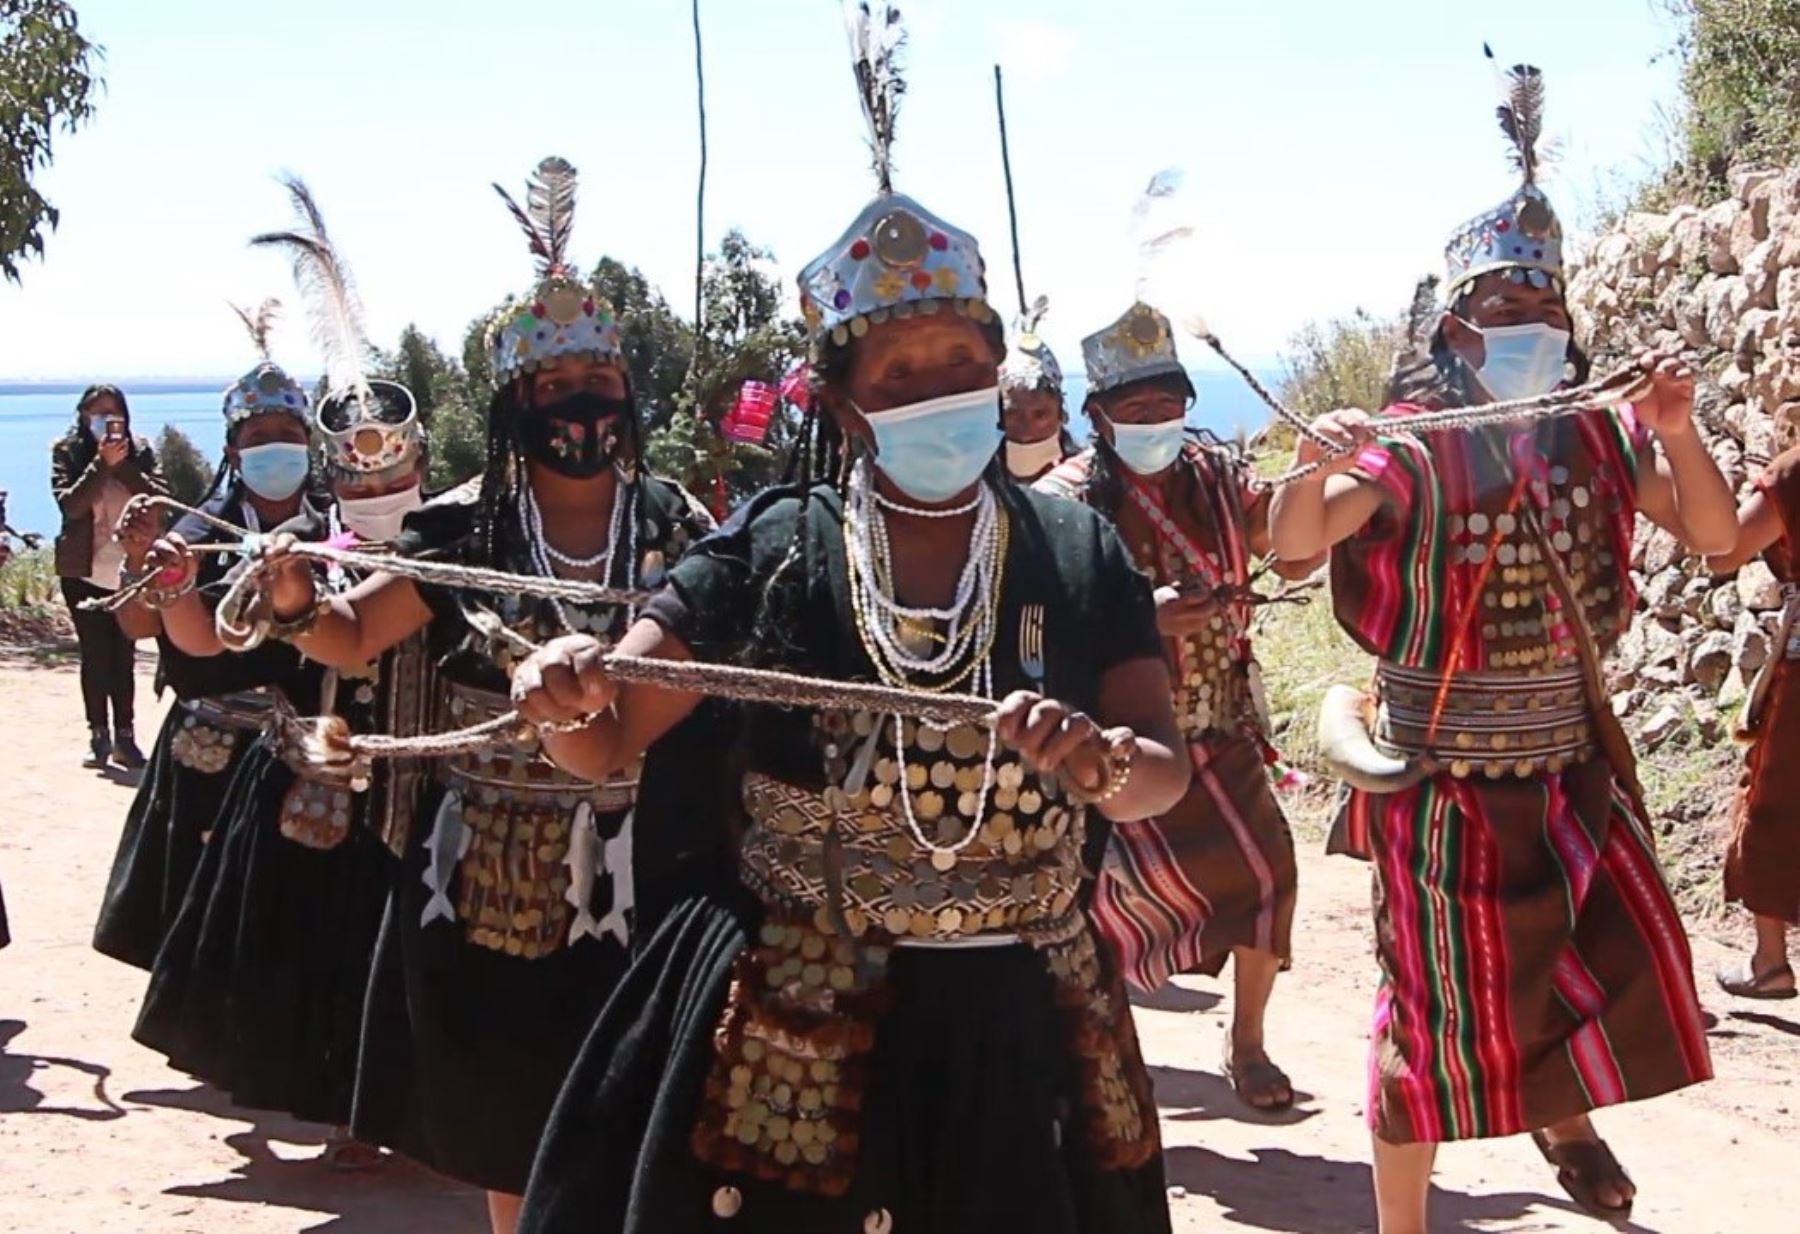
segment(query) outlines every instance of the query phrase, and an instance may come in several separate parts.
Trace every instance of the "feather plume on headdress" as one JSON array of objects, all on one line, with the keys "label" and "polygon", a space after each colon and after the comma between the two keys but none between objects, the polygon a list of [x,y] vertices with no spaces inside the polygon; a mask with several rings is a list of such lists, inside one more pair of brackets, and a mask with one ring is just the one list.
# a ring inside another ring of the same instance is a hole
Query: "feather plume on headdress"
[{"label": "feather plume on headdress", "polygon": [[1132,234],[1135,244],[1136,271],[1135,298],[1151,304],[1160,297],[1153,294],[1152,283],[1159,283],[1172,294],[1185,279],[1195,258],[1189,246],[1199,233],[1180,198],[1183,179],[1180,169],[1168,168],[1155,173],[1135,203],[1132,212]]},{"label": "feather plume on headdress", "polygon": [[541,161],[527,183],[526,204],[523,209],[498,182],[493,186],[527,237],[531,252],[537,257],[539,278],[572,275],[566,258],[572,232],[577,184],[577,172],[573,165],[563,158],[552,156]]},{"label": "feather plume on headdress", "polygon": [[1431,336],[1436,327],[1441,311],[1438,299],[1440,279],[1436,274],[1427,274],[1418,281],[1408,310],[1406,330],[1403,346],[1411,349],[1420,350],[1427,348]]},{"label": "feather plume on headdress", "polygon": [[1049,307],[1047,296],[1039,294],[1021,316],[1019,327],[1023,333],[1035,334]]},{"label": "feather plume on headdress", "polygon": [[1535,66],[1520,63],[1502,71],[1491,46],[1484,44],[1484,52],[1499,77],[1502,100],[1496,111],[1502,132],[1512,147],[1508,157],[1527,186],[1536,184],[1546,158],[1539,148],[1542,136],[1545,99],[1545,88],[1541,71]]},{"label": "feather plume on headdress", "polygon": [[907,38],[899,10],[886,0],[844,0],[844,13],[859,96],[868,130],[873,167],[881,192],[892,192],[892,147],[899,102],[906,89],[898,58]]},{"label": "feather plume on headdress", "polygon": [[255,349],[264,361],[271,360],[270,341],[272,330],[281,308],[279,300],[269,297],[261,301],[254,310],[248,309],[233,302],[227,302],[245,326]]},{"label": "feather plume on headdress", "polygon": [[373,400],[365,370],[372,351],[362,320],[362,311],[351,275],[334,248],[317,205],[304,182],[295,176],[282,178],[305,229],[265,233],[252,237],[251,246],[283,248],[289,252],[296,282],[306,302],[314,342],[324,360],[327,391],[336,394],[351,393],[364,403]]}]

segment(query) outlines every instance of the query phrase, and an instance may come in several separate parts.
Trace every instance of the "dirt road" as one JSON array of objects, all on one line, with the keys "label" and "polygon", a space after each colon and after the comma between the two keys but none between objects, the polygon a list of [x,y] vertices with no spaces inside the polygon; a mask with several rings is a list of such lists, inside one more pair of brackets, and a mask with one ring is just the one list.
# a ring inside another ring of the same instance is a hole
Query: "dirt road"
[{"label": "dirt road", "polygon": [[[0,1228],[43,1234],[292,1234],[324,1230],[340,1234],[476,1234],[485,1228],[476,1194],[400,1164],[377,1176],[337,1176],[318,1161],[322,1128],[237,1110],[129,1040],[143,976],[90,951],[88,936],[131,787],[76,766],[83,736],[73,670],[0,658],[0,743],[11,769],[0,805],[0,864],[15,943],[0,954]],[[1297,1111],[1277,1122],[1245,1112],[1218,1076],[1219,1045],[1229,1008],[1217,983],[1186,980],[1144,1005],[1139,1021],[1157,1081],[1177,1230],[1349,1234],[1373,1229],[1366,1139],[1360,1122],[1364,1037],[1372,987],[1365,870],[1351,862],[1308,854],[1302,861],[1301,955],[1274,1003],[1270,1047],[1306,1095]],[[1800,1181],[1792,1171],[1800,1116],[1800,1012],[1791,1004],[1735,1004],[1708,993],[1717,1081],[1694,1091],[1602,1116],[1602,1128],[1642,1186],[1634,1230],[1652,1234],[1778,1233],[1800,1228]],[[1434,1203],[1439,1230],[1596,1231],[1607,1228],[1574,1212],[1527,1141],[1452,1146],[1442,1154]],[[1726,951],[1705,938],[1696,941],[1697,965],[1708,974]],[[142,675],[145,745],[153,731],[147,669]]]}]

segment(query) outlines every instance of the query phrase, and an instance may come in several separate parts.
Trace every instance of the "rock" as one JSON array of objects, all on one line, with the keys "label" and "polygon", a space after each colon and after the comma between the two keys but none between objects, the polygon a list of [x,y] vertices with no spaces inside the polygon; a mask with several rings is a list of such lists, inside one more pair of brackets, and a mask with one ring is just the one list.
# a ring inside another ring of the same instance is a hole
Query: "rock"
[{"label": "rock", "polygon": [[1731,253],[1740,270],[1748,270],[1755,250],[1767,232],[1759,235],[1753,211],[1745,209],[1739,212],[1733,221],[1729,241]]},{"label": "rock", "polygon": [[1773,309],[1778,305],[1778,277],[1782,268],[1778,263],[1778,244],[1772,239],[1764,239],[1753,248],[1743,264],[1745,284],[1751,307],[1759,309]]},{"label": "rock", "polygon": [[1767,194],[1765,190],[1779,186],[1782,172],[1774,169],[1751,167],[1731,168],[1727,173],[1727,182],[1734,197],[1740,202],[1750,205],[1760,198],[1766,200]]},{"label": "rock", "polygon": [[1708,576],[1702,575],[1687,579],[1680,593],[1680,608],[1687,617],[1698,621],[1706,610],[1707,601],[1713,588],[1713,580]]},{"label": "rock", "polygon": [[1685,581],[1681,572],[1672,566],[1657,573],[1644,590],[1642,597],[1646,609],[1651,616],[1666,621],[1678,621],[1683,614],[1682,591]]},{"label": "rock", "polygon": [[1771,306],[1758,306],[1750,309],[1740,318],[1733,348],[1739,366],[1749,368],[1754,366],[1745,361],[1753,361],[1762,355],[1767,342],[1775,337],[1779,324],[1779,317]]},{"label": "rock", "polygon": [[1726,676],[1715,699],[1716,704],[1723,709],[1738,706],[1748,695],[1748,678],[1741,670],[1734,666]]},{"label": "rock", "polygon": [[1660,528],[1653,528],[1646,543],[1643,567],[1644,573],[1652,578],[1668,570],[1685,555],[1685,550],[1672,534]]},{"label": "rock", "polygon": [[1709,744],[1718,742],[1724,735],[1725,728],[1723,718],[1717,706],[1703,700],[1696,700],[1692,706],[1692,713],[1697,730],[1703,741]]},{"label": "rock", "polygon": [[1759,560],[1753,560],[1742,567],[1737,575],[1736,588],[1744,608],[1756,613],[1777,611],[1782,605],[1782,593],[1780,584],[1766,563]]},{"label": "rock", "polygon": [[1674,317],[1673,326],[1680,334],[1684,342],[1691,347],[1705,346],[1709,338],[1707,323],[1708,293],[1718,280],[1717,276],[1709,275],[1690,293],[1677,296],[1674,300]]},{"label": "rock", "polygon": [[[1702,213],[1707,267],[1716,274],[1734,274],[1739,268],[1732,252],[1731,238],[1732,230],[1741,207],[1735,199],[1727,199],[1713,205]],[[1631,216],[1627,216],[1628,230]]]},{"label": "rock", "polygon": [[1760,620],[1753,613],[1745,611],[1739,614],[1730,638],[1730,654],[1732,664],[1747,674],[1753,674],[1764,666],[1770,655],[1770,636]]},{"label": "rock", "polygon": [[1749,292],[1742,277],[1720,278],[1707,289],[1705,304],[1707,339],[1714,347],[1729,348],[1735,335],[1738,320],[1751,305]]},{"label": "rock", "polygon": [[1722,392],[1733,401],[1742,400],[1750,389],[1754,378],[1754,370],[1734,362],[1719,375],[1717,383]]},{"label": "rock", "polygon": [[1718,628],[1731,631],[1736,625],[1739,615],[1745,611],[1735,585],[1726,585],[1714,588],[1708,599],[1708,615],[1712,623]]},{"label": "rock", "polygon": [[1778,452],[1776,448],[1776,431],[1773,419],[1766,416],[1758,416],[1751,419],[1747,425],[1744,446],[1746,454],[1771,460]]},{"label": "rock", "polygon": [[1687,664],[1688,678],[1709,692],[1717,691],[1733,664],[1734,636],[1721,631],[1707,631],[1695,644],[1689,654]]},{"label": "rock", "polygon": [[1641,683],[1649,687],[1674,688],[1685,684],[1687,665],[1687,651],[1678,633],[1660,621],[1650,620],[1639,623],[1643,630],[1643,642],[1644,650],[1638,673]]},{"label": "rock", "polygon": [[1627,271],[1632,255],[1632,242],[1630,237],[1621,232],[1610,232],[1595,245],[1589,267],[1599,273],[1598,283],[1616,283]]},{"label": "rock", "polygon": [[1692,268],[1704,262],[1706,254],[1706,225],[1699,212],[1686,213],[1673,222],[1665,252],[1674,260],[1665,260],[1662,265],[1678,277]]},{"label": "rock", "polygon": [[1648,719],[1640,730],[1639,737],[1646,750],[1653,750],[1663,744],[1680,729],[1684,719],[1684,711],[1675,702],[1666,702]]},{"label": "rock", "polygon": [[1777,275],[1777,307],[1785,309],[1791,307],[1800,307],[1800,267],[1792,267],[1782,266]]},{"label": "rock", "polygon": [[[1634,212],[1627,215],[1622,223],[1624,234],[1630,239],[1632,252],[1632,272],[1645,277],[1651,276],[1657,268],[1659,254],[1672,229],[1667,215],[1644,212]],[[1729,224],[1725,244],[1729,250]],[[1735,211],[1738,204],[1734,201],[1732,205]]]},{"label": "rock", "polygon": [[1623,689],[1613,693],[1610,700],[1611,708],[1615,717],[1622,719],[1631,714],[1642,697],[1642,691]]}]

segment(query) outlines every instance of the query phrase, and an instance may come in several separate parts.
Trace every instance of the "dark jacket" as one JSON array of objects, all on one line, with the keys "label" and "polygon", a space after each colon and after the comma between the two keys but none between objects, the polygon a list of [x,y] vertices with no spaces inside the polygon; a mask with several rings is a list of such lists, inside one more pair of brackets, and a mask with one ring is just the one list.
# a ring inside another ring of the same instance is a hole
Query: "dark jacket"
[{"label": "dark jacket", "polygon": [[[58,576],[81,579],[91,574],[96,532],[94,510],[108,476],[120,482],[130,494],[168,494],[150,441],[134,437],[130,454],[115,467],[108,468],[100,456],[97,444],[81,429],[56,441],[52,449],[52,486],[63,520],[55,541],[54,556]],[[105,528],[103,534],[112,534],[112,528]]]}]

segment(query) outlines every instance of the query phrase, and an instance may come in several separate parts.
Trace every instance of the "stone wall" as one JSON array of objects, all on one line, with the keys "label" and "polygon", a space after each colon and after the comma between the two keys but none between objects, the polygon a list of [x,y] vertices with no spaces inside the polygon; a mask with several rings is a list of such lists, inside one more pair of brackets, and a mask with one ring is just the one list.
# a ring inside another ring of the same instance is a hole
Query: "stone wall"
[{"label": "stone wall", "polygon": [[[1590,341],[1597,373],[1606,371],[1644,347],[1678,348],[1699,371],[1695,420],[1725,475],[1742,496],[1768,459],[1800,438],[1800,168],[1784,171],[1744,170],[1731,175],[1732,195],[1707,207],[1681,206],[1666,214],[1630,213],[1597,240],[1569,286],[1580,338]],[[1782,591],[1767,567],[1758,560],[1731,578],[1715,579],[1665,533],[1641,522],[1632,563],[1646,610],[1622,644],[1613,666],[1616,710],[1638,716],[1652,730],[1679,724],[1690,707],[1706,726],[1718,726],[1718,710],[1741,701],[1748,682],[1768,656]]]}]

